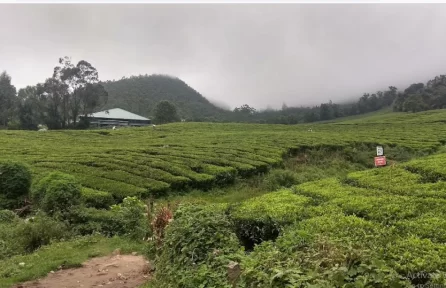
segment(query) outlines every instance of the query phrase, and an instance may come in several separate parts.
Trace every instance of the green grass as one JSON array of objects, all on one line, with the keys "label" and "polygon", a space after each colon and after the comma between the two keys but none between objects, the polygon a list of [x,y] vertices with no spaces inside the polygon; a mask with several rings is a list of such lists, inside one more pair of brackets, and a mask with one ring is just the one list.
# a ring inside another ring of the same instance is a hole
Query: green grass
[{"label": "green grass", "polygon": [[[78,267],[89,258],[107,255],[117,248],[121,249],[122,253],[130,253],[134,251],[141,252],[144,245],[117,237],[111,238],[107,238],[100,236],[89,236],[65,242],[56,243],[43,247],[31,254],[20,256],[15,256],[6,260],[0,261],[0,288],[7,288],[14,284],[38,278],[44,276],[52,270],[57,270],[59,266],[63,265],[67,268],[74,267]],[[25,263],[24,267],[18,266],[21,262]]]}]

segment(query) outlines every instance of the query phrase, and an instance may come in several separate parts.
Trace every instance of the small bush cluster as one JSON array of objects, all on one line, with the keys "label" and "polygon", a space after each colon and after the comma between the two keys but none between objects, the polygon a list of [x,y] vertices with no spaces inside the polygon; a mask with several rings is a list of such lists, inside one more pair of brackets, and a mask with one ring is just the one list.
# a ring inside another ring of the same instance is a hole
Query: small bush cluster
[{"label": "small bush cluster", "polygon": [[17,214],[10,210],[0,210],[0,224],[11,223],[12,223],[16,221],[20,219],[19,218],[17,215]]},{"label": "small bush cluster", "polygon": [[99,209],[108,209],[111,205],[115,204],[115,201],[113,197],[110,193],[102,191],[98,191],[90,188],[82,187],[82,192],[81,190],[82,198],[82,202],[86,205],[84,206]]},{"label": "small bush cluster", "polygon": [[53,216],[62,216],[81,203],[81,187],[74,177],[60,172],[53,172],[40,180],[32,192],[33,203],[43,211],[49,215]]},{"label": "small bush cluster", "polygon": [[221,207],[214,205],[205,206],[197,205],[181,205],[174,214],[174,220],[167,226],[163,243],[155,260],[156,270],[154,277],[154,287],[183,287],[187,288],[206,287],[232,287],[227,277],[227,265],[232,260],[239,261],[241,256],[239,244],[233,229],[232,223]]},{"label": "small bush cluster", "polygon": [[[42,246],[47,245],[54,241],[57,241],[71,237],[71,233],[68,226],[63,223],[45,215],[45,214],[40,213],[30,219],[24,220],[17,218],[13,221],[11,221],[0,223],[0,259],[7,258],[16,255],[32,252]],[[11,220],[11,214],[7,217]],[[4,215],[7,213],[1,213]]]},{"label": "small bush cluster", "polygon": [[277,189],[286,187],[290,187],[296,184],[298,184],[298,181],[296,175],[292,171],[283,169],[275,169],[270,172],[270,173],[266,175],[264,182],[267,189],[271,191],[277,190]]},{"label": "small bush cluster", "polygon": [[70,211],[68,218],[73,231],[78,234],[85,235],[96,233],[100,233],[107,236],[114,236],[116,235],[125,236],[135,240],[142,240],[147,233],[149,226],[145,212],[145,205],[135,197],[126,197],[122,204],[113,205],[110,210],[89,208],[80,206]]},{"label": "small bush cluster", "polygon": [[12,209],[20,207],[21,204],[27,195],[28,195],[31,184],[31,174],[29,168],[28,168],[22,164],[13,162],[0,162],[0,209]]},{"label": "small bush cluster", "polygon": [[[34,186],[30,194],[35,214],[28,219],[22,219],[10,210],[0,210],[0,259],[31,252],[52,242],[70,238],[76,235],[87,235],[98,233],[108,236],[120,235],[141,241],[146,235],[149,227],[144,203],[135,197],[126,197],[120,205],[113,205],[114,201],[110,194],[82,187],[73,176],[58,172],[53,172],[41,178]],[[18,164],[8,163],[2,165],[3,172],[0,176],[1,189],[7,187],[9,192],[1,195],[7,196],[10,201],[0,203],[11,203],[28,194],[30,179],[27,168]],[[95,208],[110,208],[101,210]],[[27,185],[22,185],[21,180]]]}]

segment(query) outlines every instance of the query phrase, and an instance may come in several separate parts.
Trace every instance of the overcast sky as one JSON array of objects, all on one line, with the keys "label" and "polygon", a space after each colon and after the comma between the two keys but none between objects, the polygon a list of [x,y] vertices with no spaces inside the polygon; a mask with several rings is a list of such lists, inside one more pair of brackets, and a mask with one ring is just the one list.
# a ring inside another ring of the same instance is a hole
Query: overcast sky
[{"label": "overcast sky", "polygon": [[437,75],[446,73],[446,4],[225,4],[139,4],[125,5],[121,4],[31,5],[0,4],[0,70],[7,70],[17,88],[36,84],[50,77],[59,57],[67,55],[77,62],[82,59],[91,63],[98,69],[100,80],[112,80],[132,75],[162,73],[179,77],[210,100],[217,100],[233,107],[247,103],[257,108],[280,107],[285,102],[288,106],[316,104],[330,100],[336,102],[359,97],[365,92],[373,92],[393,85],[402,90],[414,82],[424,82]]}]

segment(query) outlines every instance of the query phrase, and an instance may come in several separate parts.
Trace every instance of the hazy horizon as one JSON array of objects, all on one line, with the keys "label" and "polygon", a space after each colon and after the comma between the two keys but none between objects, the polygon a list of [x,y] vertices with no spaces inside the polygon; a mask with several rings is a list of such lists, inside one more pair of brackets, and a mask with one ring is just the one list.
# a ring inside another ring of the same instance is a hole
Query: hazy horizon
[{"label": "hazy horizon", "polygon": [[424,82],[446,71],[445,35],[441,29],[446,26],[446,4],[37,4],[0,4],[0,70],[7,71],[17,89],[42,82],[50,76],[60,57],[71,56],[73,61],[86,60],[97,68],[102,81],[142,74],[166,74],[180,78],[212,102],[224,103],[232,108],[246,103],[258,109],[280,108],[284,102],[289,106],[308,106],[330,101],[339,102],[358,98],[364,93],[371,93],[394,85],[401,91],[413,82]]}]

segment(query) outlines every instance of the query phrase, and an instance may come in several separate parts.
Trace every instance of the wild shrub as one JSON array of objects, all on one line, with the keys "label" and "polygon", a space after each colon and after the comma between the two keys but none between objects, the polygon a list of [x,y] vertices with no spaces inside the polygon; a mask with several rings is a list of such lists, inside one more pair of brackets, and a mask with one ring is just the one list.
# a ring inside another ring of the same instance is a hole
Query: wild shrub
[{"label": "wild shrub", "polygon": [[149,224],[147,220],[146,214],[146,207],[144,203],[136,197],[126,197],[121,204],[111,206],[111,211],[115,214],[122,220],[123,226],[124,235],[129,237],[133,239],[143,239],[147,232]]},{"label": "wild shrub", "polygon": [[237,238],[232,230],[233,226],[230,220],[225,214],[224,209],[216,205],[203,206],[190,204],[180,206],[174,213],[173,221],[166,228],[164,241],[155,261],[156,267],[154,287],[183,287],[187,288],[206,287],[232,287],[227,278],[227,265],[232,260],[240,261],[239,247]]},{"label": "wild shrub", "polygon": [[61,217],[74,207],[81,203],[81,187],[80,185],[73,176],[59,172],[52,172],[38,182],[32,193],[32,197],[35,204],[49,215],[54,216]]},{"label": "wild shrub", "polygon": [[26,252],[31,252],[35,250],[44,245],[49,245],[52,241],[61,240],[65,238],[69,238],[71,235],[67,226],[62,222],[57,221],[52,218],[47,216],[43,214],[38,214],[28,221],[24,221],[19,224],[16,229],[17,229],[15,237],[16,241],[23,247]]},{"label": "wild shrub", "polygon": [[153,239],[159,247],[161,245],[164,238],[165,233],[165,229],[172,219],[173,215],[171,210],[167,207],[161,207],[155,214],[155,215],[151,223],[151,227],[153,234]]},{"label": "wild shrub", "polygon": [[297,184],[296,174],[291,171],[282,169],[275,169],[277,170],[273,170],[266,176],[264,181],[266,188],[272,191],[279,189],[279,188],[290,187],[293,185]]},{"label": "wild shrub", "polygon": [[19,218],[16,213],[13,212],[9,210],[0,210],[0,224],[5,223],[12,223],[18,220]]},{"label": "wild shrub", "polygon": [[74,232],[83,235],[87,235],[95,233],[99,233],[108,236],[112,236],[116,235],[125,236],[135,240],[142,240],[146,234],[148,229],[148,225],[147,218],[145,214],[145,207],[143,202],[134,197],[126,197],[122,203],[117,205],[113,205],[110,210],[79,207],[71,210],[67,216]]},{"label": "wild shrub", "polygon": [[17,217],[11,218],[13,215],[1,211],[1,215],[5,216],[9,221],[1,222],[0,220],[0,259],[8,258],[14,255],[28,253],[33,251],[44,245],[46,245],[52,242],[68,238],[71,236],[68,228],[65,224],[43,214],[39,213],[30,219],[24,220]]},{"label": "wild shrub", "polygon": [[28,167],[22,164],[13,162],[0,162],[0,209],[11,209],[19,207],[21,202],[23,202],[24,198],[28,195],[31,184],[31,175],[30,171]]}]

